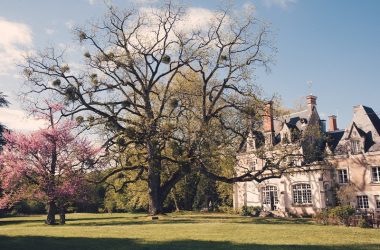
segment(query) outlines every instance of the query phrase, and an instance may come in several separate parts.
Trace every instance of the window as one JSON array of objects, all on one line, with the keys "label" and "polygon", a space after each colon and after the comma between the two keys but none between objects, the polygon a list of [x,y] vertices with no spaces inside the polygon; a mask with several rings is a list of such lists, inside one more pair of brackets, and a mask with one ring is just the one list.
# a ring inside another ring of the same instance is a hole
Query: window
[{"label": "window", "polygon": [[288,137],[288,133],[284,133],[283,135],[282,142],[285,143],[289,143],[290,142]]},{"label": "window", "polygon": [[248,170],[251,171],[256,171],[257,161],[257,159],[249,159],[248,161],[247,159]]},{"label": "window", "polygon": [[380,183],[380,167],[372,167],[372,182]]},{"label": "window", "polygon": [[361,209],[364,209],[369,208],[368,197],[367,195],[363,195],[361,196],[357,196],[357,207]]},{"label": "window", "polygon": [[249,167],[249,171],[255,171],[256,169],[256,163],[253,161],[252,161],[248,163]]},{"label": "window", "polygon": [[274,201],[274,204],[278,204],[278,200],[277,187],[275,186],[267,186],[262,189],[262,198],[263,204],[271,204],[271,196]]},{"label": "window", "polygon": [[375,195],[375,198],[376,208],[380,209],[380,195]]},{"label": "window", "polygon": [[338,172],[338,181],[341,185],[342,184],[348,183],[348,173],[347,169],[339,169]]},{"label": "window", "polygon": [[357,141],[353,140],[352,142],[351,140],[351,151],[353,154],[357,154],[361,152],[360,144],[359,141]]},{"label": "window", "polygon": [[288,156],[286,159],[286,163],[288,163],[288,166],[298,166],[302,165],[300,163],[300,158],[298,157],[292,156]]},{"label": "window", "polygon": [[311,188],[310,184],[295,184],[297,185],[293,185],[293,200],[294,204],[311,204],[312,202]]}]

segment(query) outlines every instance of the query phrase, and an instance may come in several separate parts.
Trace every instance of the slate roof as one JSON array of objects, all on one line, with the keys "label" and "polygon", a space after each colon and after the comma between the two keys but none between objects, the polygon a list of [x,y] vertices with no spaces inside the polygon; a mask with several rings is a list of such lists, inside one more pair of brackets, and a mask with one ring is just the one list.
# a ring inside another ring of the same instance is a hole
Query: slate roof
[{"label": "slate roof", "polygon": [[[380,119],[373,109],[369,107],[360,105],[354,107],[353,118],[349,126],[345,130],[332,131],[326,132],[326,142],[330,150],[338,154],[342,152],[341,149],[347,146],[350,141],[351,132],[353,128],[357,131],[361,139],[364,140],[364,151],[369,152],[380,151]],[[284,127],[284,123],[289,129],[301,131],[305,131],[310,124],[320,124],[320,118],[315,107],[311,110],[309,109],[283,116],[274,118],[274,132],[275,144],[280,143],[281,139],[280,132]],[[254,134],[263,146],[264,137],[261,131],[255,131]]]},{"label": "slate roof", "polygon": [[285,122],[286,122],[289,128],[296,128],[302,131],[307,127],[303,125],[306,124],[301,122],[306,119],[307,123],[311,113],[309,110],[302,110],[304,111],[297,112],[287,115],[282,116],[280,117],[274,118],[274,128],[276,136],[282,129]]},{"label": "slate roof", "polygon": [[368,117],[375,128],[378,134],[380,134],[380,120],[378,116],[372,108],[364,106],[362,106],[364,110],[368,116]]},{"label": "slate roof", "polygon": [[344,134],[337,145],[338,149],[343,148],[349,143],[352,129],[355,128],[358,132],[361,137],[364,138],[364,151],[369,152],[380,151],[380,120],[379,118],[372,108],[360,105],[354,107],[353,119],[349,126],[345,129]]},{"label": "slate roof", "polygon": [[326,133],[327,135],[327,143],[330,149],[330,150],[334,151],[342,137],[343,137],[345,131],[343,130],[340,130],[336,131],[330,131]]}]

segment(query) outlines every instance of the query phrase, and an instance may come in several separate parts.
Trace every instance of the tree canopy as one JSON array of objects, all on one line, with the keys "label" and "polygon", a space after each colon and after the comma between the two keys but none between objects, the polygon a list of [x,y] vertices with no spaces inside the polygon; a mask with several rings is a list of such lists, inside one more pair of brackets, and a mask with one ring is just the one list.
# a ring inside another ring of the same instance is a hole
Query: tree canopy
[{"label": "tree canopy", "polygon": [[[168,2],[158,9],[120,10],[111,6],[102,21],[75,30],[79,43],[87,49],[83,56],[83,65],[78,69],[65,60],[65,54],[51,48],[27,58],[24,73],[31,88],[30,95],[49,92],[66,104],[63,115],[73,117],[85,127],[101,131],[104,136],[104,147],[111,157],[109,169],[100,178],[101,182],[118,175],[118,187],[108,182],[116,191],[135,181],[147,182],[150,214],[162,213],[162,204],[174,186],[185,176],[194,171],[199,171],[210,178],[231,182],[243,180],[245,176],[239,178],[219,177],[221,162],[235,154],[248,132],[247,121],[261,112],[260,90],[252,83],[256,67],[267,67],[275,51],[272,45],[268,26],[254,17],[251,13],[235,13],[230,7],[215,12],[201,27],[190,26],[186,8]],[[249,175],[254,179],[260,180],[258,175]]]},{"label": "tree canopy", "polygon": [[[94,159],[99,150],[92,146],[90,142],[74,135],[71,130],[76,126],[76,122],[56,120],[54,114],[61,110],[61,105],[51,105],[45,110],[39,110],[39,116],[47,121],[47,127],[30,134],[26,134],[15,132],[9,132],[4,135],[7,142],[0,157],[0,174],[2,194],[0,201],[0,208],[8,207],[24,199],[30,199],[44,202],[48,207],[48,213],[47,224],[54,224],[56,209],[58,206],[63,214],[68,202],[75,200],[84,199],[86,190],[85,174],[87,170],[92,168],[94,164]],[[64,224],[64,219],[60,221]]]}]

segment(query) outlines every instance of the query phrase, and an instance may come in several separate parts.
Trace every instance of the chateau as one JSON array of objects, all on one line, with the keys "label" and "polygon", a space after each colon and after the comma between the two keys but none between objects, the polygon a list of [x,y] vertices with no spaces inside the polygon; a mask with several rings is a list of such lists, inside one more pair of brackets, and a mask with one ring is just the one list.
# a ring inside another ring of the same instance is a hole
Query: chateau
[{"label": "chateau", "polygon": [[[298,214],[313,214],[322,209],[337,205],[336,194],[338,190],[349,186],[352,194],[349,202],[358,209],[365,210],[380,211],[380,120],[374,110],[362,105],[355,106],[353,110],[353,118],[349,126],[342,130],[338,130],[336,116],[329,116],[329,121],[321,120],[317,111],[317,97],[310,94],[307,98],[307,110],[280,117],[274,117],[271,101],[266,106],[262,129],[250,132],[243,149],[238,155],[236,173],[243,173],[248,170],[253,172],[258,171],[265,165],[265,155],[291,151],[295,155],[287,157],[286,162],[291,161],[296,167],[279,178],[270,178],[260,183],[254,182],[241,182],[234,185],[234,208],[237,209],[243,206],[259,206],[268,211],[276,210],[280,212]],[[304,135],[313,131],[313,127],[318,129],[317,133],[321,135],[321,139],[312,141],[318,147],[310,147]]]}]

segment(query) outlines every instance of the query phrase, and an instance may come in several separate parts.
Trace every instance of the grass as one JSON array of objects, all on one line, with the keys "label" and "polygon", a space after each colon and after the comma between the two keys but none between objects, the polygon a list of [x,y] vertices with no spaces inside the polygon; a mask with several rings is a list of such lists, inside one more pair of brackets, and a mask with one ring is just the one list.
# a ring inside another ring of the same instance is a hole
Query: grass
[{"label": "grass", "polygon": [[282,250],[295,249],[322,249],[326,250],[339,249],[380,249],[380,230],[333,226],[322,226],[305,219],[279,219],[249,218],[232,215],[218,214],[175,213],[160,217],[158,221],[153,221],[148,217],[142,214],[129,214],[116,213],[112,214],[69,214],[67,224],[62,226],[47,226],[43,224],[45,216],[35,216],[0,218],[0,249],[94,249],[173,250],[185,249],[192,250],[204,249],[227,250],[235,249],[239,250],[264,249]]}]

